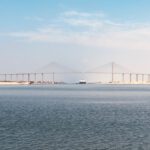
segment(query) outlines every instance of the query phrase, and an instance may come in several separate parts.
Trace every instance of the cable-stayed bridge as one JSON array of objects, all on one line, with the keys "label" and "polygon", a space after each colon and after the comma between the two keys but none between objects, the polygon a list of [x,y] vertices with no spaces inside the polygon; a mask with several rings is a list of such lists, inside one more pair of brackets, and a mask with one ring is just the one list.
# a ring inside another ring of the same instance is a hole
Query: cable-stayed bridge
[{"label": "cable-stayed bridge", "polygon": [[34,72],[26,73],[1,73],[0,76],[0,81],[3,82],[18,82],[22,83],[25,82],[37,84],[47,84],[66,83],[77,83],[81,80],[85,80],[88,83],[103,83],[122,84],[149,84],[150,82],[150,74],[142,73],[136,73],[131,71],[127,68],[119,64],[117,64],[113,62],[85,71],[80,71],[74,70],[68,67],[61,65],[57,63],[51,63],[39,69]]}]

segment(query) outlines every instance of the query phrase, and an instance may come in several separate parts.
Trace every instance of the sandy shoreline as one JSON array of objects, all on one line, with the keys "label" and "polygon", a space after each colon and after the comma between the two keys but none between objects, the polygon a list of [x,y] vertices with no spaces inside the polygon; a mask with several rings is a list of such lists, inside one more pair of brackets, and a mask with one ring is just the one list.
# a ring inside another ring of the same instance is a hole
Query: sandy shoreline
[{"label": "sandy shoreline", "polygon": [[22,82],[8,81],[0,81],[0,85],[30,85],[32,83],[28,82]]}]

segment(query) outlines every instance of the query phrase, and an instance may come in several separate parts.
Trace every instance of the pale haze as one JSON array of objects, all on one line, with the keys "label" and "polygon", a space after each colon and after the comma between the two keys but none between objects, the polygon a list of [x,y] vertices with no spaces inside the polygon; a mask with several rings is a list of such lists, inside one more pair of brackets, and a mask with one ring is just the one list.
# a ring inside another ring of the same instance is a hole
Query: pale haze
[{"label": "pale haze", "polygon": [[86,0],[28,0],[24,1],[16,0],[2,0],[0,3],[0,73],[15,72],[34,72],[39,68],[54,61],[76,70],[82,70],[84,71],[113,61],[126,67],[135,72],[141,72],[150,73],[150,12],[149,8],[150,4],[149,0]]}]

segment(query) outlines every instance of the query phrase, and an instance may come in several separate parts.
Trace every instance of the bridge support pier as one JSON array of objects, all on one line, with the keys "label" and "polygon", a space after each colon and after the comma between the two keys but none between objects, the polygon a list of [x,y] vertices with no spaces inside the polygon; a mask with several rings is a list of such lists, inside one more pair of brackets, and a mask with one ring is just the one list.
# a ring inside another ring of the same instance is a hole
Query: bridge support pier
[{"label": "bridge support pier", "polygon": [[144,74],[142,74],[142,84],[144,81]]},{"label": "bridge support pier", "polygon": [[53,84],[55,84],[55,73],[53,71],[53,75],[52,73],[53,77],[52,85]]},{"label": "bridge support pier", "polygon": [[36,84],[36,78],[37,74],[35,72],[34,77],[34,81]]},{"label": "bridge support pier", "polygon": [[12,82],[12,74],[10,74],[10,79]]},{"label": "bridge support pier", "polygon": [[44,81],[44,75],[45,74],[41,73],[42,80],[42,84]]},{"label": "bridge support pier", "polygon": [[28,72],[28,82],[30,82],[30,74]]},{"label": "bridge support pier", "polygon": [[16,74],[16,81],[18,81],[18,74]]},{"label": "bridge support pier", "polygon": [[24,81],[24,74],[22,74],[22,81]]},{"label": "bridge support pier", "polygon": [[5,76],[5,83],[7,80],[7,74],[3,75]]},{"label": "bridge support pier", "polygon": [[132,82],[132,74],[130,72],[130,85]]},{"label": "bridge support pier", "polygon": [[148,83],[150,83],[150,74],[148,74]]},{"label": "bridge support pier", "polygon": [[125,80],[124,79],[125,74],[123,72],[122,75],[122,82],[123,84]]},{"label": "bridge support pier", "polygon": [[136,74],[136,83],[138,83],[138,74]]}]

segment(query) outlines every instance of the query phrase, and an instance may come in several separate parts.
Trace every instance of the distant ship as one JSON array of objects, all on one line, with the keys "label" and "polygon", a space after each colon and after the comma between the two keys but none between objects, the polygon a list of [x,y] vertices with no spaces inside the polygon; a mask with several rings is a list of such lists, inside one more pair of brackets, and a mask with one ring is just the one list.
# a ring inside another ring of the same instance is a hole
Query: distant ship
[{"label": "distant ship", "polygon": [[85,80],[81,80],[80,79],[79,84],[86,84],[86,81]]}]

